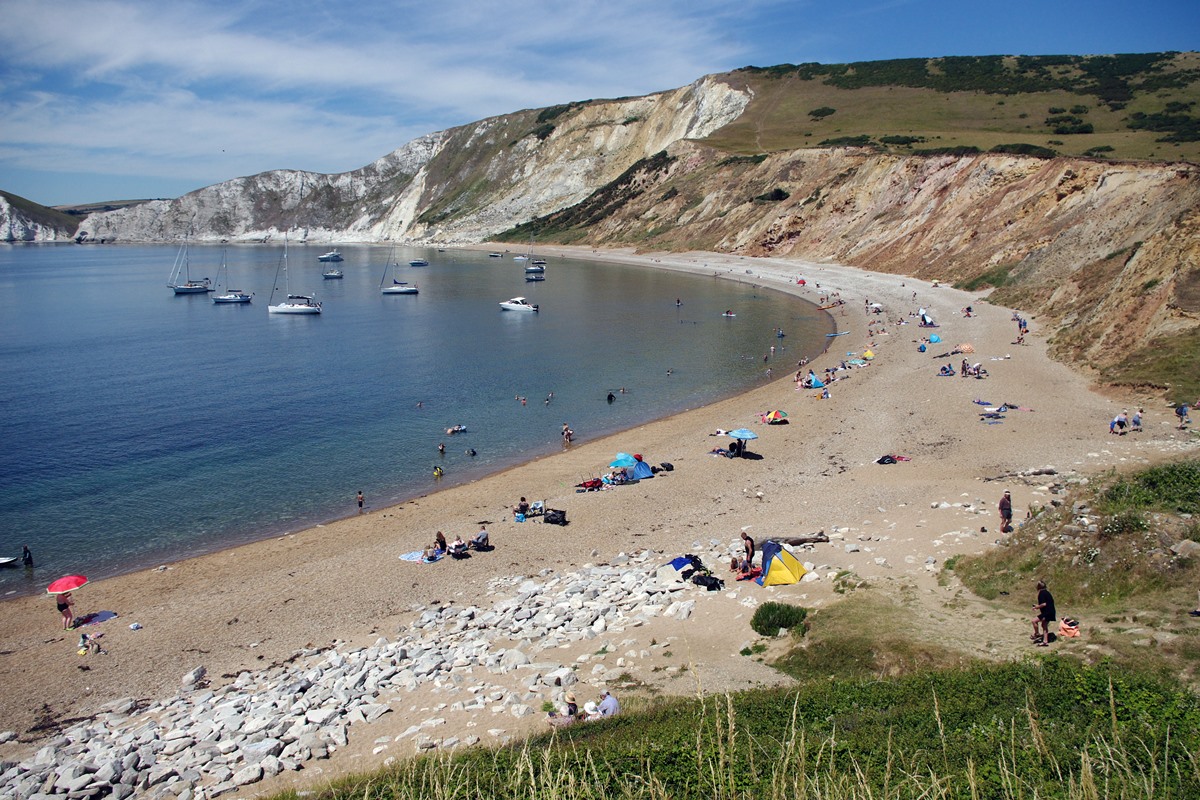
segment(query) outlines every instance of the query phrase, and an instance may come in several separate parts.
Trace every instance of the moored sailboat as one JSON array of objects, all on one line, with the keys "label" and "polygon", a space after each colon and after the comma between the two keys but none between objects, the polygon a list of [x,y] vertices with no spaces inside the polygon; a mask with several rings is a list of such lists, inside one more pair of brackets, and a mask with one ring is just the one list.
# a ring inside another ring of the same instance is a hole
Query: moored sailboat
[{"label": "moored sailboat", "polygon": [[[290,281],[287,268],[287,246],[285,238],[285,248],[276,275],[276,280],[272,290],[272,295],[269,301],[268,312],[272,314],[311,315],[321,313],[321,305],[314,297],[307,295],[293,295],[290,291]],[[281,269],[285,279],[285,299],[279,304],[273,304],[274,293],[277,289],[278,276]]]},{"label": "moored sailboat", "polygon": [[206,277],[199,280],[190,279],[188,244],[188,240],[185,236],[184,242],[177,254],[167,286],[172,289],[176,295],[206,293],[212,291],[211,281]]},{"label": "moored sailboat", "polygon": [[[230,288],[228,284],[228,270],[226,258],[226,251],[223,250],[222,261],[217,278],[217,293],[212,296],[213,304],[246,304],[251,302],[253,294],[239,289]],[[224,277],[225,291],[221,292],[219,288]]]}]

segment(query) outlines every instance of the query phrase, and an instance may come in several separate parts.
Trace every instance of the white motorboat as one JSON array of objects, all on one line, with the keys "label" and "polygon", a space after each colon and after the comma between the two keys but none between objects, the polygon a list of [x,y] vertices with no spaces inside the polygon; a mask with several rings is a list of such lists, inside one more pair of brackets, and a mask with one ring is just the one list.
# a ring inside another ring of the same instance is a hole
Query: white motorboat
[{"label": "white motorboat", "polygon": [[[217,293],[212,296],[213,304],[247,304],[251,302],[253,295],[242,290],[228,287],[228,271],[225,252],[223,250],[222,264],[218,271],[217,284]],[[222,279],[224,279],[225,291],[221,292]]]},{"label": "white motorboat", "polygon": [[207,277],[199,280],[190,279],[188,248],[188,242],[186,237],[177,255],[169,278],[168,287],[173,289],[174,294],[192,294],[205,293],[213,291],[211,283]]},{"label": "white motorboat", "polygon": [[[413,295],[418,294],[418,285],[396,280],[395,271],[399,266],[395,259],[395,247],[393,246],[381,278],[380,289],[381,293],[387,295],[397,295],[402,294]],[[391,283],[386,283],[390,272],[392,276]]]},{"label": "white motorboat", "polygon": [[419,258],[408,261],[411,267],[422,267],[429,266],[429,262],[427,259]]},{"label": "white motorboat", "polygon": [[512,260],[521,261],[525,261],[529,259],[529,255],[515,255]]},{"label": "white motorboat", "polygon": [[[321,305],[314,297],[306,295],[295,295],[291,293],[287,267],[287,246],[285,238],[285,249],[276,276],[276,284],[273,288],[268,307],[269,314],[312,315],[321,313]],[[286,299],[277,305],[272,302],[278,281],[278,274],[281,269],[285,279]]]},{"label": "white motorboat", "polygon": [[336,268],[332,268],[322,272],[323,279],[329,280],[344,279],[344,274],[342,270]]},{"label": "white motorboat", "polygon": [[530,262],[525,266],[524,270],[526,274],[540,274],[545,272],[546,268],[544,262],[541,265],[536,262]]},{"label": "white motorboat", "polygon": [[335,249],[328,252],[318,257],[318,261],[323,262],[340,262],[344,260],[343,256]]},{"label": "white motorboat", "polygon": [[526,282],[536,282],[543,281],[546,279],[544,274],[540,272],[532,272],[534,273],[527,272],[525,275]]},{"label": "white motorboat", "polygon": [[491,258],[501,258],[503,257],[501,253],[497,252],[492,252],[487,255]]},{"label": "white motorboat", "polygon": [[499,305],[503,310],[516,311],[523,311],[538,312],[540,307],[536,304],[530,304],[525,297],[515,297],[506,301],[500,302]]}]

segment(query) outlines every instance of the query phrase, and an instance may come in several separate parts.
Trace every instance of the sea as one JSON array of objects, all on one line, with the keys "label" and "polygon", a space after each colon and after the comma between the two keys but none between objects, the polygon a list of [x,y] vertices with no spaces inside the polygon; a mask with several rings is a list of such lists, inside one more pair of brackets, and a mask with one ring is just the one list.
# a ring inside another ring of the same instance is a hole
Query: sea
[{"label": "sea", "polygon": [[[255,294],[249,305],[215,305],[208,294],[174,295],[166,283],[180,250],[172,245],[0,245],[0,556],[17,556],[29,545],[36,567],[0,569],[0,598],[38,593],[61,574],[82,574],[96,580],[321,524],[356,513],[356,492],[363,491],[370,510],[500,471],[560,450],[562,424],[570,424],[577,444],[740,393],[795,371],[797,360],[824,350],[832,318],[798,298],[750,284],[636,266],[549,257],[545,282],[525,282],[523,262],[473,251],[396,248],[399,267],[388,270],[391,246],[342,246],[344,279],[324,280],[319,246],[273,245],[190,246],[189,274],[216,279],[223,259],[234,287]],[[320,316],[269,315],[266,306],[288,288],[323,302]],[[539,313],[503,311],[497,303],[518,295],[540,305]],[[380,284],[395,279],[418,285],[418,295],[381,295]],[[632,438],[621,449],[639,450]]]}]

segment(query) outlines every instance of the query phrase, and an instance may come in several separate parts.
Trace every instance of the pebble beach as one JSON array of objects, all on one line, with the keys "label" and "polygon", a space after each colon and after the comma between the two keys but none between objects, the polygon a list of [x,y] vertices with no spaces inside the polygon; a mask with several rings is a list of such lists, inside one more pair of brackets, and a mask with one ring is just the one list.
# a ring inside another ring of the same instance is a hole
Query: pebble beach
[{"label": "pebble beach", "polygon": [[[1050,501],[1050,484],[1196,451],[1195,438],[1176,430],[1169,407],[1146,405],[1144,432],[1110,436],[1107,421],[1139,400],[1096,393],[1087,376],[1051,360],[1037,319],[1020,345],[1013,310],[946,286],[835,265],[701,253],[663,254],[550,247],[546,253],[678,270],[790,292],[812,302],[836,294],[844,303],[830,310],[841,334],[804,366],[818,373],[871,350],[867,365],[837,372],[826,399],[795,384],[796,361],[769,359],[774,380],[745,394],[601,439],[579,430],[570,448],[520,467],[386,508],[367,507],[366,513],[221,552],[91,584],[75,593],[79,613],[113,610],[119,617],[93,627],[108,654],[76,655],[77,632],[62,632],[52,598],[8,600],[0,655],[0,797],[246,796],[314,783],[420,752],[500,743],[545,726],[542,705],[573,691],[582,703],[632,680],[667,693],[719,692],[787,682],[785,676],[738,654],[755,636],[747,622],[758,604],[770,599],[819,609],[836,602],[834,577],[848,572],[884,587],[909,587],[934,607],[951,595],[936,577],[947,557],[994,548],[1001,537],[996,502],[1010,489],[1018,524],[1029,506]],[[735,580],[728,568],[743,529],[759,541],[824,533],[830,541],[794,549],[809,571],[798,584],[767,588]],[[674,467],[652,479],[599,492],[578,492],[577,484],[600,475],[619,450]],[[399,558],[431,544],[437,531],[466,538],[487,528],[495,550],[427,565]],[[717,593],[680,581],[669,561],[685,553],[696,553],[727,584]],[[511,509],[521,495],[567,512],[567,526],[514,521]],[[941,356],[968,342],[988,378],[938,377],[938,367],[965,356]],[[729,441],[712,433],[744,426],[757,433],[749,459],[710,455]],[[786,425],[765,425],[760,415],[778,409],[787,412]],[[916,309],[925,308],[940,327],[918,327]],[[1002,419],[982,418],[983,410],[1008,404]],[[1022,619],[1012,633],[1014,649],[1028,635]],[[884,454],[904,457],[894,465],[875,463]],[[917,350],[932,333],[942,340]]]}]

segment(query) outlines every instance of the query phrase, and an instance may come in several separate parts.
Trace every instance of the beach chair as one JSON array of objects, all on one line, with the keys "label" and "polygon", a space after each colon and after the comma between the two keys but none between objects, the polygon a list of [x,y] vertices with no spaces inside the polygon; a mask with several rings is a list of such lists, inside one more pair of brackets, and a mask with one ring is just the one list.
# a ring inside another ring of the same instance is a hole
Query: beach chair
[{"label": "beach chair", "polygon": [[545,512],[545,501],[535,501],[530,505],[530,509],[527,516],[542,516]]}]

